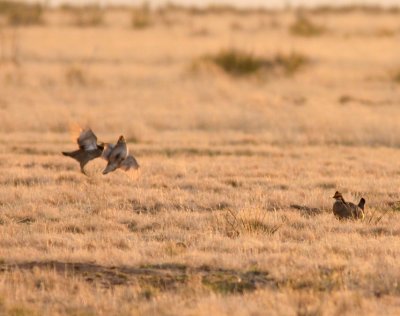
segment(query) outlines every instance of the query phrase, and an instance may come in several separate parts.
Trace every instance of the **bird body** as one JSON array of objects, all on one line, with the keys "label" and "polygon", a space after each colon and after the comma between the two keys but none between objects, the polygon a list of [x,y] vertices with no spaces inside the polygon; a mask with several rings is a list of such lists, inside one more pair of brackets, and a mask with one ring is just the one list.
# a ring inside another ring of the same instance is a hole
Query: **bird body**
[{"label": "bird body", "polygon": [[357,205],[353,204],[355,203],[347,202],[345,201],[341,193],[337,191],[333,197],[335,201],[333,205],[333,212],[336,217],[340,219],[363,219],[364,217],[364,211],[365,199],[361,197],[359,204]]},{"label": "bird body", "polygon": [[101,156],[104,148],[104,143],[97,144],[97,137],[90,128],[89,128],[82,131],[79,136],[77,140],[78,145],[80,149],[70,152],[62,152],[63,155],[70,157],[76,160],[80,163],[81,172],[86,175],[84,168],[87,163],[92,160]]},{"label": "bird body", "polygon": [[102,155],[102,158],[108,161],[107,165],[103,172],[104,175],[117,169],[120,168],[123,170],[127,171],[131,169],[138,169],[139,165],[134,157],[130,155],[127,147],[126,142],[123,136],[120,136],[118,140],[117,144],[113,145],[114,144],[106,144],[105,148]]}]

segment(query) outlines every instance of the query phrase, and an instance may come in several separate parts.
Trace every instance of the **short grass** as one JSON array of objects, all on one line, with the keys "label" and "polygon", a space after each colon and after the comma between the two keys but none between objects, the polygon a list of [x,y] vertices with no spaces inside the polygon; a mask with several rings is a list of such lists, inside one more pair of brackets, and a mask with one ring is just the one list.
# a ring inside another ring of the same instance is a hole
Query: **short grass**
[{"label": "short grass", "polygon": [[104,10],[98,6],[92,5],[88,5],[81,7],[63,7],[63,11],[67,12],[70,16],[71,24],[77,27],[96,27],[101,26],[105,24],[104,14]]},{"label": "short grass", "polygon": [[[132,10],[104,10],[104,27],[78,27],[71,22],[72,15],[64,10],[45,11],[46,24],[21,27],[4,25],[0,34],[0,169],[0,315],[227,315],[324,315],[398,315],[400,300],[399,278],[400,194],[400,159],[399,95],[391,75],[399,67],[396,53],[400,50],[400,42],[386,36],[367,36],[381,29],[397,29],[399,13],[382,11],[372,17],[370,11],[327,12],[326,27],[333,32],[311,38],[301,37],[287,31],[296,16],[293,12],[239,12],[230,10],[196,13],[171,7],[163,16],[174,23],[167,26],[157,20],[151,27],[139,32],[132,28]],[[95,160],[87,166],[88,177],[81,174],[77,163],[59,153],[77,147],[69,131],[78,125],[93,127],[100,141],[115,142],[122,133],[141,166],[140,172],[125,173],[121,170],[103,177],[104,160]],[[250,61],[251,68],[261,62],[260,72],[266,71],[265,61],[274,64],[267,80],[253,80],[252,75],[232,76],[220,69],[205,68],[201,76],[187,70],[188,65],[201,56],[217,56],[224,47],[238,47]],[[332,196],[337,189],[350,201],[366,198],[366,217],[364,221],[337,221],[332,214]],[[193,30],[207,28],[209,36],[193,36]],[[279,28],[259,27],[270,23],[279,20]],[[232,21],[239,21],[241,28],[232,32]],[[317,12],[312,12],[312,20],[318,22]],[[297,54],[308,57],[305,63]]]}]

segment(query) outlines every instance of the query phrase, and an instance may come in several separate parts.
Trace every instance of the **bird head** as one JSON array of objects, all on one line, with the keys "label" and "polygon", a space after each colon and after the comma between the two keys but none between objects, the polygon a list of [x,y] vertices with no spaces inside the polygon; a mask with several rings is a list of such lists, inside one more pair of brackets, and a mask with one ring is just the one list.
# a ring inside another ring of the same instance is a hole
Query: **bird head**
[{"label": "bird head", "polygon": [[126,142],[124,137],[125,136],[121,135],[118,140],[118,143],[125,143]]},{"label": "bird head", "polygon": [[343,198],[342,194],[338,191],[337,190],[332,198],[336,199],[337,200],[343,200]]}]

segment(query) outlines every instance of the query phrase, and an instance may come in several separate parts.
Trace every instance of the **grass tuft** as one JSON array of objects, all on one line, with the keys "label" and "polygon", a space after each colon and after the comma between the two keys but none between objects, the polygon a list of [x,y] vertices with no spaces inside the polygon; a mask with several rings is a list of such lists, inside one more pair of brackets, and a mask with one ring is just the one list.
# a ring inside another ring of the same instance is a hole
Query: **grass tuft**
[{"label": "grass tuft", "polygon": [[72,16],[73,21],[72,24],[79,27],[95,27],[100,26],[104,24],[104,10],[97,6],[93,5],[89,6],[82,7],[77,7],[65,8]]},{"label": "grass tuft", "polygon": [[270,62],[266,59],[254,56],[253,54],[233,49],[231,50],[224,50],[213,56],[208,56],[207,59],[211,61],[217,65],[221,68],[226,72],[233,75],[240,76],[247,75],[255,73],[259,71],[265,67],[270,67]]},{"label": "grass tuft", "polygon": [[282,73],[285,75],[293,75],[307,63],[308,59],[301,54],[297,53],[283,54],[279,54],[272,58],[259,57],[251,53],[235,49],[231,49],[227,50],[223,50],[214,55],[208,55],[200,58],[193,63],[195,70],[204,63],[214,65],[228,74],[235,77],[240,77],[266,73]]},{"label": "grass tuft", "polygon": [[140,7],[134,9],[132,15],[132,19],[131,24],[134,29],[144,29],[150,27],[152,24],[151,11],[148,5],[145,4]]},{"label": "grass tuft", "polygon": [[291,53],[286,55],[287,54],[281,54],[277,55],[275,59],[275,63],[279,65],[283,69],[287,76],[288,75],[292,75],[294,74],[302,68],[308,61],[307,57],[301,54],[294,52]]},{"label": "grass tuft", "polygon": [[303,15],[299,15],[295,21],[290,27],[290,31],[293,35],[300,36],[310,37],[311,36],[317,36],[322,34],[327,31],[326,30],[323,26],[318,25],[311,21],[310,19]]},{"label": "grass tuft", "polygon": [[267,235],[271,236],[278,232],[281,227],[285,224],[286,219],[284,218],[279,220],[273,219],[268,218],[268,214],[265,210],[257,209],[250,209],[246,210],[241,210],[237,212],[230,210],[225,214],[224,218],[224,222],[225,232],[227,236],[233,238],[238,237],[244,234],[257,235]]},{"label": "grass tuft", "polygon": [[65,72],[65,77],[68,84],[72,86],[83,86],[87,85],[89,81],[87,75],[83,69],[81,67],[77,66],[72,66],[68,68],[67,68]]}]

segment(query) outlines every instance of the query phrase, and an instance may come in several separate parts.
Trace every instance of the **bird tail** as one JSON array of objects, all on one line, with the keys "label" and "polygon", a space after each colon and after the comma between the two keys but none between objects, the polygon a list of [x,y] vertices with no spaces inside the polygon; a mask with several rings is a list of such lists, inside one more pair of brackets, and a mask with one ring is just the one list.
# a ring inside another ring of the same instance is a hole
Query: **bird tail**
[{"label": "bird tail", "polygon": [[73,152],[62,152],[62,153],[64,156],[73,157]]},{"label": "bird tail", "polygon": [[366,202],[364,198],[361,198],[359,203],[358,206],[360,209],[364,210],[365,202]]},{"label": "bird tail", "polygon": [[75,150],[77,151],[67,152],[62,152],[63,155],[69,157],[70,157],[79,161],[80,159],[80,158],[82,151],[80,150]]}]

